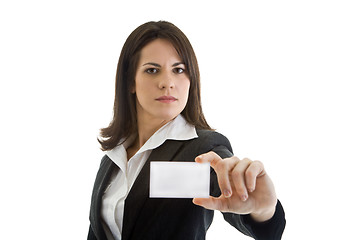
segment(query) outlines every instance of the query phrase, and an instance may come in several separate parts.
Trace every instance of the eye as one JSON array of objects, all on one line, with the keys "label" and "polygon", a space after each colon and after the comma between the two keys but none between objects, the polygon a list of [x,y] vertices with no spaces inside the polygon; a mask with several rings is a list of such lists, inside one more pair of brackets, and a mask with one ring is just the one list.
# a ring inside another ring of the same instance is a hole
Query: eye
[{"label": "eye", "polygon": [[145,72],[151,74],[155,74],[159,72],[160,71],[156,68],[149,68],[145,70]]},{"label": "eye", "polygon": [[177,74],[181,74],[185,72],[185,69],[181,68],[175,68],[174,67],[173,72]]}]

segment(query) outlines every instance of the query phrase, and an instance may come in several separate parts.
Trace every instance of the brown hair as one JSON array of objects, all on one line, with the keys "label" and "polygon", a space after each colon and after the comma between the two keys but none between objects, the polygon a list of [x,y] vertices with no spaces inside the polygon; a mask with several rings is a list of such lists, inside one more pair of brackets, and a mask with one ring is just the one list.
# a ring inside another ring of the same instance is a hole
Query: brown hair
[{"label": "brown hair", "polygon": [[173,24],[165,21],[148,22],[135,29],[129,36],[123,46],[119,59],[117,67],[114,105],[113,114],[113,119],[107,128],[102,128],[100,132],[101,139],[98,139],[101,145],[101,150],[111,150],[119,144],[121,139],[125,139],[137,131],[136,95],[132,93],[131,89],[133,89],[135,84],[135,75],[139,59],[140,52],[143,47],[150,42],[158,38],[166,39],[172,43],[185,65],[190,81],[190,86],[188,100],[184,109],[181,113],[187,122],[200,129],[211,129],[206,121],[202,111],[200,93],[200,75],[197,60],[193,49],[189,41],[183,32]]}]

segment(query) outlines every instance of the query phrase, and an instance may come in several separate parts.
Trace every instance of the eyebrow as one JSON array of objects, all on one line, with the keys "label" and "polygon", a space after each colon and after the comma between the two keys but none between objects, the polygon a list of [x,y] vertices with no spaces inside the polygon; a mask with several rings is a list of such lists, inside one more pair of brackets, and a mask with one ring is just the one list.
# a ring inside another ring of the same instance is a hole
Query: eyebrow
[{"label": "eyebrow", "polygon": [[[161,65],[156,63],[150,62],[144,64],[141,66],[151,65],[157,67],[161,67]],[[175,67],[179,65],[184,64],[185,66],[184,62],[177,62],[173,64],[172,67]]]}]

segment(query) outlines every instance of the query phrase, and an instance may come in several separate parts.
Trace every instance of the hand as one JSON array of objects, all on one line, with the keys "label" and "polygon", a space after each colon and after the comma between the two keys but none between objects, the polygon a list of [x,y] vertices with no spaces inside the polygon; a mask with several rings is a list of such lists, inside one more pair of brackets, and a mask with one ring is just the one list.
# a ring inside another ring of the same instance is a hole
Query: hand
[{"label": "hand", "polygon": [[194,198],[193,203],[208,209],[217,210],[224,212],[231,212],[239,214],[250,214],[255,221],[262,222],[271,218],[274,215],[277,199],[273,183],[265,171],[263,164],[259,161],[252,161],[246,158],[241,160],[236,157],[227,158],[223,159],[214,152],[209,152],[196,157],[195,161],[200,163],[209,162],[211,166],[216,172],[220,189],[222,194],[217,198],[213,197],[207,198]]}]

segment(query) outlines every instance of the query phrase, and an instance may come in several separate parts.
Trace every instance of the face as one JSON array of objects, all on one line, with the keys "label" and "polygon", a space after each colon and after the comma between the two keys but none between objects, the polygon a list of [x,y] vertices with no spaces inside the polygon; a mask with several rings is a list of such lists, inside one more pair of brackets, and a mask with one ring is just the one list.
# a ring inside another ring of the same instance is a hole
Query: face
[{"label": "face", "polygon": [[185,107],[188,97],[190,82],[185,66],[173,45],[168,41],[164,39],[156,39],[145,46],[140,53],[140,57],[135,76],[135,87],[134,91],[137,100],[136,104],[138,117],[139,120],[143,120],[149,123],[152,121],[168,122],[180,114]]}]

